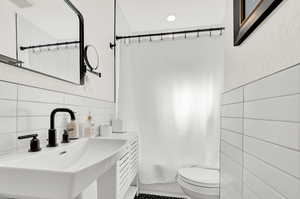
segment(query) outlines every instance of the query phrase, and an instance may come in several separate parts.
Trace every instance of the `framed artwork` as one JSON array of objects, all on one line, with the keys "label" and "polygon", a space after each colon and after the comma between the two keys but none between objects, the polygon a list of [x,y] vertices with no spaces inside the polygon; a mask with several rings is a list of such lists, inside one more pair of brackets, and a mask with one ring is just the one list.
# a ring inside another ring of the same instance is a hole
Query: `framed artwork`
[{"label": "framed artwork", "polygon": [[239,45],[258,27],[267,17],[283,0],[234,0],[234,46],[238,46]]}]

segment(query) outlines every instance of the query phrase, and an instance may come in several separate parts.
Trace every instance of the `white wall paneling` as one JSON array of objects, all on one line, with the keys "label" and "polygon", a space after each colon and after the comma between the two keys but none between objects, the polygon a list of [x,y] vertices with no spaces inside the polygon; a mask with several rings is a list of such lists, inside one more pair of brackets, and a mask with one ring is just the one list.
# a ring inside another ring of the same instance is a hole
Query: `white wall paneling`
[{"label": "white wall paneling", "polygon": [[[235,182],[227,179],[234,179],[242,184],[240,199],[250,199],[267,198],[278,199],[282,198],[294,199],[299,198],[300,192],[300,104],[300,64],[286,70],[266,77],[248,84],[239,88],[223,93],[221,135],[221,199],[235,198],[237,193],[232,191],[232,188],[225,183]],[[243,97],[240,96],[238,91],[243,89]],[[241,172],[234,163],[242,167],[242,176]]]},{"label": "white wall paneling", "polygon": [[[96,124],[96,129],[101,124],[107,124],[114,116],[114,103],[93,98],[69,94],[68,93],[52,91],[28,86],[0,81],[0,155],[19,150],[28,149],[30,140],[17,140],[17,136],[34,133],[38,133],[42,146],[45,146],[48,135],[48,131],[50,123],[50,113],[54,108],[63,107],[71,108],[72,110],[76,112],[76,118],[79,123],[81,123],[85,121],[90,112]],[[58,138],[61,139],[61,134],[64,127],[68,120],[68,116],[64,114],[57,114],[55,123],[58,131]]]}]

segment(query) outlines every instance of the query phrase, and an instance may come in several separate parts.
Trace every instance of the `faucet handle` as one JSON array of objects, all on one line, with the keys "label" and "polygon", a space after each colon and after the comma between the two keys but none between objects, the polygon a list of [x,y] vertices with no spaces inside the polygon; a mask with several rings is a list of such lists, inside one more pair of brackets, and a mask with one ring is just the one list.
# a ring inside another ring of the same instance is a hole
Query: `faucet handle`
[{"label": "faucet handle", "polygon": [[63,134],[62,137],[62,143],[69,143],[70,142],[69,135],[69,130],[67,129],[65,129]]},{"label": "faucet handle", "polygon": [[28,135],[20,136],[17,138],[21,140],[24,139],[32,138],[31,142],[30,143],[30,147],[29,152],[36,152],[41,151],[40,142],[38,138],[37,139],[38,135],[39,134],[30,134]]}]

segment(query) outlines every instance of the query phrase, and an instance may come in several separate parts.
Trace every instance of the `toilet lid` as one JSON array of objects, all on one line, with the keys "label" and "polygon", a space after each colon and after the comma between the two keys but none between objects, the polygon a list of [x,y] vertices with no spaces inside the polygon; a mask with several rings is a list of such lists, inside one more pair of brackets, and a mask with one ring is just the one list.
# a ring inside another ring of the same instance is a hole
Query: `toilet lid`
[{"label": "toilet lid", "polygon": [[209,187],[219,187],[219,172],[218,170],[208,169],[196,167],[191,167],[189,168],[182,168],[178,170],[178,173],[181,178],[188,183],[198,186]]}]

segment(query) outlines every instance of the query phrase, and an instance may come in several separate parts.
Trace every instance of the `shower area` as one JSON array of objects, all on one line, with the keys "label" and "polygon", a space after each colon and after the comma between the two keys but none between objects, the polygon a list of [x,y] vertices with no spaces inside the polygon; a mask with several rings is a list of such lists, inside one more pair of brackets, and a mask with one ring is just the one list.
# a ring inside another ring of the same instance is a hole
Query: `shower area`
[{"label": "shower area", "polygon": [[151,34],[124,34],[117,35],[116,59],[116,69],[117,77],[116,85],[117,95],[116,99],[117,105],[116,116],[124,121],[126,131],[134,131],[139,134],[140,144],[140,174],[141,192],[150,193],[162,193],[177,196],[183,194],[180,188],[176,183],[176,176],[179,168],[197,166],[207,168],[219,169],[220,103],[220,95],[223,85],[224,46],[223,41],[224,28],[220,27],[202,28],[188,30],[181,30],[177,32],[162,32]]}]

